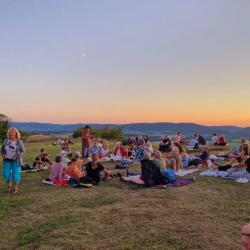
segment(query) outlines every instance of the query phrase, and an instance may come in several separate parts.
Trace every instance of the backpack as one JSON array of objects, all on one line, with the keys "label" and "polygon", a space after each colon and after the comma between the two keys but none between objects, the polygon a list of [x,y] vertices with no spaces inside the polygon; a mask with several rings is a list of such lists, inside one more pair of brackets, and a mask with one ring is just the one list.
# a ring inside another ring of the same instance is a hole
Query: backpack
[{"label": "backpack", "polygon": [[166,183],[164,177],[161,172],[160,169],[153,161],[144,159],[146,160],[141,160],[141,164],[142,178],[145,183],[145,184],[147,187],[151,187],[157,185],[164,184]]}]

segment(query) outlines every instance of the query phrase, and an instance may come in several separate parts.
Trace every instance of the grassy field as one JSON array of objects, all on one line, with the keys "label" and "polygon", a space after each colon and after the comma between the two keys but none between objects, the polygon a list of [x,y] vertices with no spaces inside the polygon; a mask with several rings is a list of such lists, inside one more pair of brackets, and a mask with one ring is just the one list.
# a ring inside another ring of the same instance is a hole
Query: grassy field
[{"label": "grassy field", "polygon": [[[239,184],[233,181],[201,177],[197,176],[196,182],[192,185],[169,190],[148,189],[127,184],[114,179],[99,186],[91,189],[75,189],[64,187],[54,187],[43,185],[40,180],[48,176],[48,171],[37,173],[25,173],[22,177],[22,181],[19,194],[15,195],[10,195],[6,193],[5,185],[1,179],[0,218],[0,249],[120,249],[181,249],[185,250],[189,249],[234,250],[240,249],[240,229],[242,225],[250,221],[250,184]],[[26,143],[26,149],[25,162],[31,163],[42,147],[47,149],[53,159],[54,155],[60,151],[59,147],[53,147],[49,141],[39,143]],[[74,150],[80,149],[80,143],[74,144]],[[105,164],[114,167],[111,163]]]}]

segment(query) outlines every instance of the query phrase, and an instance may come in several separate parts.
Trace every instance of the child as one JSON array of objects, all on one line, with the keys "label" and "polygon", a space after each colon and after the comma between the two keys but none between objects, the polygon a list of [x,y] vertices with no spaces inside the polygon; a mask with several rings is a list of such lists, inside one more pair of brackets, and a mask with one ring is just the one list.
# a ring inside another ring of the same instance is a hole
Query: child
[{"label": "child", "polygon": [[48,166],[46,167],[48,167],[52,165],[52,163],[48,158],[48,154],[46,153],[45,152],[41,158],[41,163],[42,167]]},{"label": "child", "polygon": [[36,157],[34,162],[33,165],[33,169],[38,169],[42,168],[42,162],[40,157],[38,157],[40,156]]}]

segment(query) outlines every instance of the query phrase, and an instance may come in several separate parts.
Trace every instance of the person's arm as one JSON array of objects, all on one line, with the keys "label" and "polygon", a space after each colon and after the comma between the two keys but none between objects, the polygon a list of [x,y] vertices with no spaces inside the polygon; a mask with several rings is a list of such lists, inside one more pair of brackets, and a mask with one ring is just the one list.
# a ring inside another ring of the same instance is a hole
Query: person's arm
[{"label": "person's arm", "polygon": [[5,159],[5,154],[6,152],[5,151],[6,141],[4,141],[1,147],[1,154],[4,161]]}]

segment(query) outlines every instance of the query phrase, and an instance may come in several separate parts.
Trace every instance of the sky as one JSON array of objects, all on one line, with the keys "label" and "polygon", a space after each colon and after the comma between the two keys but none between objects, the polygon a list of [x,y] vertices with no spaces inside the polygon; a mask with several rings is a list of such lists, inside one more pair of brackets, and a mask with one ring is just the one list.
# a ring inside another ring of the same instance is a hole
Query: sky
[{"label": "sky", "polygon": [[250,126],[250,0],[244,0],[122,0],[10,0],[0,0],[0,113],[4,113],[15,121],[28,121],[62,123],[119,123],[142,122],[191,122],[209,125],[226,125]]}]

